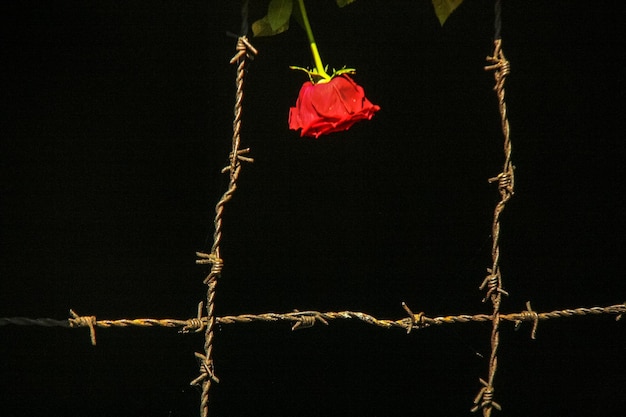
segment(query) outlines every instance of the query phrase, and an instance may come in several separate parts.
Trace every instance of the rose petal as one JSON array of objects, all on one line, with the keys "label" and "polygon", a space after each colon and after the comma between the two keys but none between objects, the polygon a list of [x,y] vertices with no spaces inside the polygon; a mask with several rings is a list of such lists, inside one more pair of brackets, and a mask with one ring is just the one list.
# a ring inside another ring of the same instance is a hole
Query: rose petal
[{"label": "rose petal", "polygon": [[321,135],[349,129],[353,124],[360,120],[371,119],[380,107],[371,103],[365,96],[363,88],[356,84],[351,78],[344,74],[333,78],[329,82],[314,84],[306,81],[301,88],[295,107],[290,107],[289,118],[289,128],[293,130],[301,129],[301,136],[312,136],[317,138]]}]

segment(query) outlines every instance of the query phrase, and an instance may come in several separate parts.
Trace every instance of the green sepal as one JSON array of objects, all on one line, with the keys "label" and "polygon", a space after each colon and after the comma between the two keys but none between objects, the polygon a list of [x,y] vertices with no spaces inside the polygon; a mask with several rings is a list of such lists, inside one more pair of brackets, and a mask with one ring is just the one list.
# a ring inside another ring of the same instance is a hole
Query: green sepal
[{"label": "green sepal", "polygon": [[[289,66],[290,69],[302,71],[306,73],[309,77],[310,81],[314,84],[327,82],[336,76],[344,74],[353,74],[357,71],[352,68],[346,68],[345,66],[338,70],[333,69],[332,74],[327,78],[325,75],[319,74],[316,68],[311,69],[302,67],[294,66]],[[325,72],[327,72],[328,68],[326,65]]]}]

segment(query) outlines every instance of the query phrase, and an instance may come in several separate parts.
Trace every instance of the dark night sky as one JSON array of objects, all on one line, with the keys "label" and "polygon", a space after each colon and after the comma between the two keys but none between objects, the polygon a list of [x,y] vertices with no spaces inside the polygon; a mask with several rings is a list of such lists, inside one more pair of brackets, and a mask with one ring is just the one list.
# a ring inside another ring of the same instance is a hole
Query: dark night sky
[{"label": "dark night sky", "polygon": [[[287,114],[305,77],[287,67],[311,64],[304,32],[296,25],[280,36],[251,40],[260,52],[247,74],[242,143],[251,149],[256,163],[244,166],[236,196],[225,213],[223,252],[226,266],[218,285],[217,315],[305,310],[355,310],[394,320],[404,316],[401,301],[429,316],[491,312],[478,288],[490,263],[490,229],[493,208],[500,195],[487,179],[499,173],[504,158],[492,75],[481,68],[492,49],[493,1],[466,0],[441,29],[428,1],[361,0],[340,10],[329,0],[309,1],[309,13],[322,56],[331,67],[352,66],[369,99],[383,108],[373,119],[344,132],[310,140],[287,129]],[[90,0],[54,2],[38,1],[4,2],[0,8],[1,147],[0,152],[0,317],[67,318],[69,309],[100,318],[192,318],[205,294],[204,269],[194,265],[195,251],[210,248],[214,205],[227,184],[220,172],[229,153],[234,92],[234,40],[224,34],[239,31],[239,1],[152,0]],[[516,194],[503,215],[501,255],[504,286],[510,293],[501,307],[506,312],[521,311],[528,299],[538,311],[623,303],[626,299],[623,260],[626,255],[624,211],[624,39],[622,11],[594,1],[504,1],[503,49],[513,68],[506,87],[516,170]],[[361,323],[337,322],[292,333],[287,323],[223,326],[217,330],[214,353],[220,383],[211,393],[211,416],[331,416],[468,415],[481,378],[487,376],[490,326],[467,324],[405,332],[374,328]],[[98,346],[90,346],[86,329],[76,330],[5,326],[0,328],[0,416],[198,416],[199,392],[188,385],[198,371],[193,352],[202,350],[202,335],[181,335],[172,329],[98,329]],[[535,342],[529,339],[530,326],[504,325],[495,392],[504,416],[626,416],[625,383],[626,334],[623,321],[603,316],[541,322]],[[253,1],[252,18],[261,17],[265,2]]]}]

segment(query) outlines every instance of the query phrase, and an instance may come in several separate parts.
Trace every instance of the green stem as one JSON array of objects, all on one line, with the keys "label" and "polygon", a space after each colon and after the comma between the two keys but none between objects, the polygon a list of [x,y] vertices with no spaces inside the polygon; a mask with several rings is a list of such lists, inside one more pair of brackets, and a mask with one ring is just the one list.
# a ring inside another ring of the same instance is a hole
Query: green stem
[{"label": "green stem", "polygon": [[309,41],[310,47],[318,75],[322,77],[326,81],[330,80],[331,78],[326,72],[321,59],[313,34],[308,18],[306,10],[304,3],[304,0],[298,0],[299,4],[300,11],[305,30]]}]

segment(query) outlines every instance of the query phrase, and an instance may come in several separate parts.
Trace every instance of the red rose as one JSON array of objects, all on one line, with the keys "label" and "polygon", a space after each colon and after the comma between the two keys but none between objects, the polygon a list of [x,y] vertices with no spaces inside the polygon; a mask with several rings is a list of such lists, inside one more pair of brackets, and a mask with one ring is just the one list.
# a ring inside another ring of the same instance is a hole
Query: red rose
[{"label": "red rose", "polygon": [[290,107],[289,120],[289,128],[293,130],[302,129],[301,136],[313,136],[317,138],[321,135],[349,129],[353,124],[360,120],[371,119],[380,107],[371,103],[365,96],[363,88],[358,85],[346,74],[333,77],[329,82],[313,84],[309,81],[305,82],[300,91],[295,107]]}]

